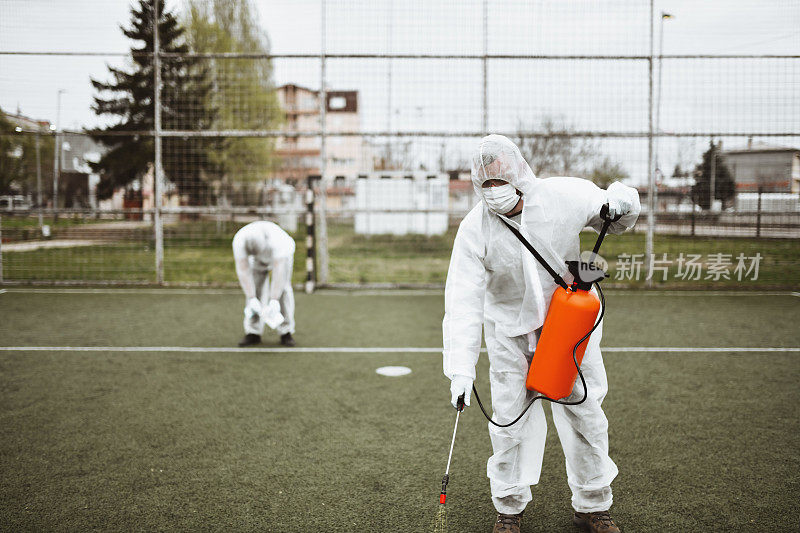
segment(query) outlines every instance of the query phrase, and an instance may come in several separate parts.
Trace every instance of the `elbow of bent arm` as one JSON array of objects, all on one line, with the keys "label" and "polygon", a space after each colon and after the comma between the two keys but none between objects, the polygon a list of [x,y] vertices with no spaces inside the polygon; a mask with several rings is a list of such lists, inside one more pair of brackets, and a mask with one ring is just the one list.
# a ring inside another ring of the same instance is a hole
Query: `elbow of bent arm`
[{"label": "elbow of bent arm", "polygon": [[249,265],[247,261],[237,260],[235,264],[235,270],[238,278],[241,280],[250,275],[250,270]]}]

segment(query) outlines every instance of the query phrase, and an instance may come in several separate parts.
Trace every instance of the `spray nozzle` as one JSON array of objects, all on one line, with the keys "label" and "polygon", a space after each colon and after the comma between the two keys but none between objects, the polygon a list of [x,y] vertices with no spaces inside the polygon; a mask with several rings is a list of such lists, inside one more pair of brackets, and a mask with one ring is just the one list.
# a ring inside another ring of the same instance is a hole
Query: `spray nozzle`
[{"label": "spray nozzle", "polygon": [[462,394],[458,397],[457,402],[457,410],[459,411],[463,411],[465,404],[465,394]]},{"label": "spray nozzle", "polygon": [[446,502],[446,488],[449,481],[449,474],[445,474],[442,480],[442,489],[440,495],[440,504],[444,505]]}]

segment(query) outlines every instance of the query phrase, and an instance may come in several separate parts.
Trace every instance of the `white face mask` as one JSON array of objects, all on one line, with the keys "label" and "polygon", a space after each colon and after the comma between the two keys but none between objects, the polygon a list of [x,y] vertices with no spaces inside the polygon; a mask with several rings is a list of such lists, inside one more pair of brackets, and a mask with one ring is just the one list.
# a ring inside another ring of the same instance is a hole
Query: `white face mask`
[{"label": "white face mask", "polygon": [[520,198],[517,193],[515,188],[509,184],[493,187],[487,187],[482,189],[483,195],[489,209],[500,214],[505,214],[514,209]]}]

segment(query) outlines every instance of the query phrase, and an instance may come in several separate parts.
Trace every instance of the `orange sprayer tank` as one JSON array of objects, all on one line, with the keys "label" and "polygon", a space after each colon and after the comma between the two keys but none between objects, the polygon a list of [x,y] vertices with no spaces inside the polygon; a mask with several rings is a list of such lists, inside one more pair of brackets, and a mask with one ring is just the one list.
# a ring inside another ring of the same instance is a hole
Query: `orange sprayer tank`
[{"label": "orange sprayer tank", "polygon": [[[573,360],[573,349],[580,339],[586,335],[593,327],[601,306],[600,301],[596,295],[586,290],[578,289],[574,291],[557,287],[550,303],[549,309],[534,354],[526,382],[527,389],[536,391],[554,399],[562,399],[571,393],[578,371]],[[576,356],[579,366],[582,361],[589,339],[585,339],[577,349]]]}]

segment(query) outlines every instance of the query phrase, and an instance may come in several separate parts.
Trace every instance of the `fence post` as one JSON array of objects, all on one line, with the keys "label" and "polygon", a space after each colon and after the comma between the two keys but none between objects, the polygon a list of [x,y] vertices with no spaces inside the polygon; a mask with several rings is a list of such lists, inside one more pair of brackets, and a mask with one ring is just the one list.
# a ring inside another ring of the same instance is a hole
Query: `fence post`
[{"label": "fence post", "polygon": [[40,233],[43,226],[43,214],[41,180],[41,165],[40,142],[40,135],[39,130],[37,130],[35,140],[36,171],[37,196],[38,212],[38,219]]},{"label": "fence post", "polygon": [[758,187],[757,208],[756,231],[756,237],[760,239],[761,233],[761,224],[762,202],[762,190],[763,190],[761,186]]},{"label": "fence post", "polygon": [[483,95],[482,102],[482,132],[484,135],[488,134],[488,0],[483,0],[483,40],[482,79],[483,84],[482,91]]},{"label": "fence post", "polygon": [[0,284],[3,283],[4,279],[3,272],[3,264],[2,241],[2,216],[0,216]]},{"label": "fence post", "polygon": [[654,137],[653,110],[653,19],[654,11],[653,0],[650,0],[650,54],[648,60],[649,83],[648,114],[649,131],[648,140],[648,218],[646,241],[646,258],[648,266],[648,270],[646,280],[646,287],[653,287],[653,263],[652,259],[654,252],[655,209],[656,205],[655,198],[654,151],[653,147]]},{"label": "fence post", "polygon": [[163,223],[161,216],[162,143],[161,132],[160,86],[161,82],[160,65],[160,48],[158,27],[160,0],[154,0],[153,27],[153,59],[154,81],[154,154],[153,183],[155,248],[155,263],[156,283],[161,286],[164,282],[163,259]]},{"label": "fence post", "polygon": [[314,186],[314,181],[319,179],[319,176],[308,176],[307,180],[305,225],[306,225],[306,273],[305,292],[309,294],[314,292],[315,286],[315,238],[314,215],[314,204],[315,198],[313,186]]},{"label": "fence post", "polygon": [[319,216],[318,220],[319,226],[318,244],[319,260],[319,282],[324,285],[328,280],[328,251],[327,228],[327,163],[326,140],[327,135],[326,114],[327,110],[326,61],[326,0],[321,1],[321,44],[320,67],[320,180],[319,203]]}]

